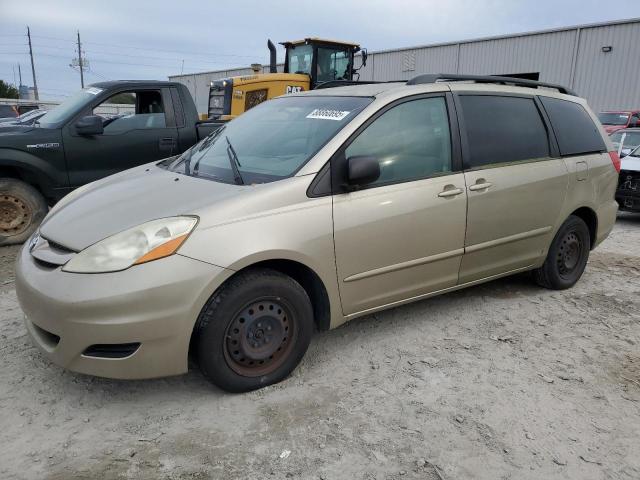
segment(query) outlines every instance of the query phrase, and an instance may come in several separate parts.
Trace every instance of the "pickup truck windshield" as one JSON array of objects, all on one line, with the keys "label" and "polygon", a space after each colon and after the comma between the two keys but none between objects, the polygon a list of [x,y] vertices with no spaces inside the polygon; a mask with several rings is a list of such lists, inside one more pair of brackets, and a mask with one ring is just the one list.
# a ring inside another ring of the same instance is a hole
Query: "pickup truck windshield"
[{"label": "pickup truck windshield", "polygon": [[38,122],[43,126],[54,125],[67,119],[71,115],[92,99],[103,90],[93,87],[89,87],[79,91],[59,105],[47,112]]},{"label": "pickup truck windshield", "polygon": [[262,183],[278,180],[292,175],[305,163],[359,112],[371,102],[373,98],[357,97],[301,96],[274,99],[253,108],[216,131],[186,152],[167,168],[175,172],[230,183],[238,183],[238,170],[243,184]]}]

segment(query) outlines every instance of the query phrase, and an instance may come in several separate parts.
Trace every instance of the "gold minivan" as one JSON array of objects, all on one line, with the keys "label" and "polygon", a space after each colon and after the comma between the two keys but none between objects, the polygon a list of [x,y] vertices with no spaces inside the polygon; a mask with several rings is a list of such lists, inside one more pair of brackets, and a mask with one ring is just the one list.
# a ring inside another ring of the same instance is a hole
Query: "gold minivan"
[{"label": "gold minivan", "polygon": [[303,358],[314,330],[327,330],[359,316],[527,270],[540,285],[558,290],[570,287],[582,276],[590,251],[606,238],[614,224],[617,208],[614,198],[620,160],[585,101],[562,87],[511,78],[423,75],[404,83],[376,83],[323,89],[281,97],[259,105],[227,124],[182,155],[117,174],[78,189],[55,206],[19,255],[15,285],[32,340],[52,362],[74,371],[113,378],[147,378],[186,373],[190,353],[208,379],[225,390],[239,393],[283,380]]}]

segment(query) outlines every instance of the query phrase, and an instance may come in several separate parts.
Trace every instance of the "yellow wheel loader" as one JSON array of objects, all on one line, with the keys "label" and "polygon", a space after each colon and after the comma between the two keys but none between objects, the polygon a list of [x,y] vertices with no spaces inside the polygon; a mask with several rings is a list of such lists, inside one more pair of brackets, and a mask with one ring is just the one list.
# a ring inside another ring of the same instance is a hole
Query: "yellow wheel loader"
[{"label": "yellow wheel loader", "polygon": [[[211,82],[209,93],[209,107],[208,116],[210,121],[225,122],[239,116],[247,110],[267,100],[281,95],[314,89],[353,83],[359,69],[366,65],[367,54],[366,50],[362,50],[360,67],[354,69],[354,55],[362,49],[358,44],[316,38],[308,38],[301,40],[281,43],[286,50],[283,74],[277,72],[276,47],[269,39],[267,44],[270,51],[270,73],[256,73],[252,75],[232,77]],[[261,71],[263,67],[258,64],[254,70]]]}]

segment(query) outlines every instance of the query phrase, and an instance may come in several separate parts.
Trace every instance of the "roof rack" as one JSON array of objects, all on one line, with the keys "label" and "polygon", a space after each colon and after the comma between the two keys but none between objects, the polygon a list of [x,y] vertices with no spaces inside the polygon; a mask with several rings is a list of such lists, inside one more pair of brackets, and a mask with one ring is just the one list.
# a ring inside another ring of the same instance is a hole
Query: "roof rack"
[{"label": "roof rack", "polygon": [[407,85],[413,85],[435,83],[438,81],[445,81],[449,80],[460,81],[473,81],[477,83],[493,83],[498,84],[520,86],[532,88],[537,88],[542,87],[555,89],[559,92],[567,95],[578,96],[575,92],[563,86],[550,83],[543,82],[513,77],[499,76],[455,74],[447,74],[439,73],[437,74],[425,74],[414,77],[406,82]]},{"label": "roof rack", "polygon": [[343,86],[362,85],[369,84],[378,84],[398,82],[404,82],[404,80],[381,81],[365,80],[330,80],[317,84],[314,89],[323,89],[336,87]]}]

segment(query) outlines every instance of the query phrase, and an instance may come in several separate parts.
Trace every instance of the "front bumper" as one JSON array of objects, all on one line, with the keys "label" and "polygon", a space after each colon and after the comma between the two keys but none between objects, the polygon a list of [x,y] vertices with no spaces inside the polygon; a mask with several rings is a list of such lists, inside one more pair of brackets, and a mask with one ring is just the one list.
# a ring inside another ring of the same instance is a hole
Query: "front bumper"
[{"label": "front bumper", "polygon": [[616,191],[615,198],[619,205],[620,210],[636,212],[640,212],[640,172],[631,170],[621,170],[619,177],[618,187]]},{"label": "front bumper", "polygon": [[[62,272],[60,267],[53,268],[36,261],[25,246],[20,253],[16,266],[16,290],[20,304],[25,314],[26,327],[35,345],[54,363],[72,371],[111,378],[130,379],[150,378],[185,373],[188,368],[188,348],[193,327],[202,307],[213,292],[232,272],[226,269],[178,255],[132,267],[124,271],[104,274],[78,274]],[[131,354],[123,358],[96,357],[85,354],[88,348],[95,345],[139,344]]]}]

